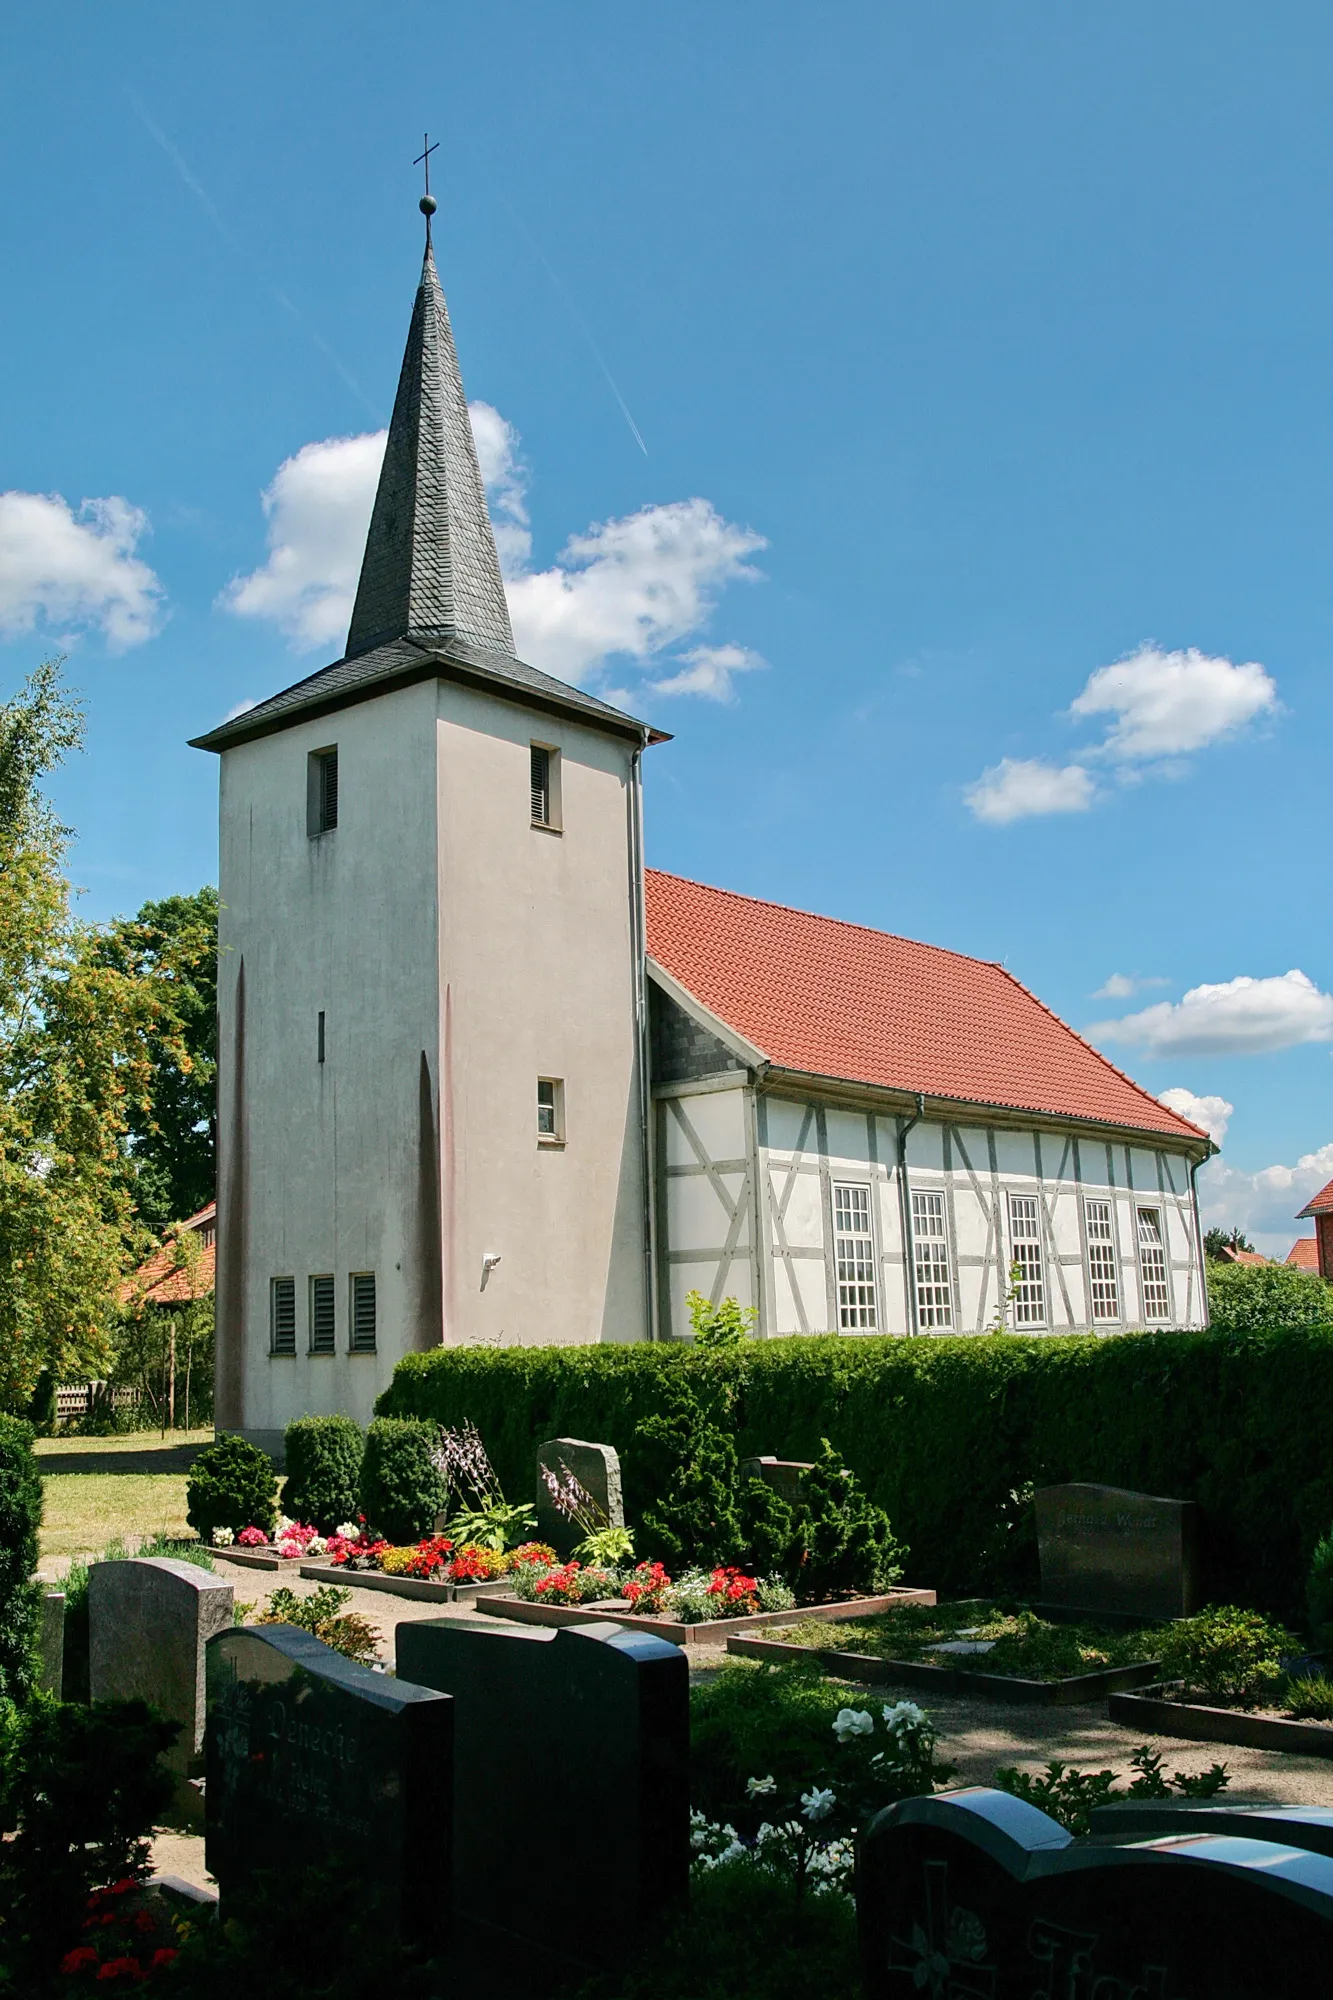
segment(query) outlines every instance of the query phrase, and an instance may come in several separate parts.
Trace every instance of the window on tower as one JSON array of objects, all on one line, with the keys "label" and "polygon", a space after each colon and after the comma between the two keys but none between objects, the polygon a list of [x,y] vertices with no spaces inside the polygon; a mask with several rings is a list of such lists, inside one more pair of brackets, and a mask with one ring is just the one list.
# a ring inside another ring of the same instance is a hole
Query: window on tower
[{"label": "window on tower", "polygon": [[534,827],[559,832],[561,827],[560,804],[560,754],[553,746],[531,743],[530,748],[530,778],[531,822]]},{"label": "window on tower", "polygon": [[309,754],[307,775],[307,816],[309,837],[314,838],[337,828],[339,796],[338,751],[336,745]]},{"label": "window on tower", "polygon": [[539,1078],[537,1084],[537,1136],[539,1144],[556,1145],[564,1142],[564,1097],[562,1079]]}]

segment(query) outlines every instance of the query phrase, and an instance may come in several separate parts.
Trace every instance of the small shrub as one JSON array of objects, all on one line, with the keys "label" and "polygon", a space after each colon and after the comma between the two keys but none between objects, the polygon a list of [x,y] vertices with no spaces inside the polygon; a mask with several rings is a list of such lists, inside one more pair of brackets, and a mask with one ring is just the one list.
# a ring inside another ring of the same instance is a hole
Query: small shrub
[{"label": "small shrub", "polygon": [[285,1434],[286,1480],[283,1491],[283,1509],[296,1520],[313,1524],[325,1537],[357,1512],[360,1474],[365,1444],[364,1434],[352,1418],[345,1415],[303,1416],[287,1426]]},{"label": "small shrub", "polygon": [[800,1594],[808,1601],[845,1596],[856,1591],[879,1592],[901,1577],[904,1550],[894,1539],[887,1513],[872,1503],[828,1440],[823,1438],[821,1455],[802,1479],[802,1530],[807,1548],[799,1579]]},{"label": "small shrub", "polygon": [[715,1306],[698,1290],[690,1290],[685,1301],[696,1346],[706,1350],[738,1346],[753,1331],[758,1319],[756,1308],[742,1308],[734,1297],[728,1297]]},{"label": "small shrub", "polygon": [[264,1610],[255,1620],[255,1624],[287,1624],[307,1632],[346,1657],[367,1665],[378,1658],[378,1638],[370,1622],[360,1614],[343,1612],[351,1596],[349,1589],[326,1584],[303,1598],[286,1586],[273,1591]]},{"label": "small shrub", "polygon": [[1258,1613],[1233,1606],[1219,1606],[1173,1624],[1163,1634],[1161,1656],[1164,1679],[1182,1683],[1185,1696],[1228,1705],[1251,1706],[1275,1692],[1282,1677],[1282,1657],[1299,1651],[1297,1642],[1288,1631]]},{"label": "small shrub", "polygon": [[41,1587],[32,1579],[38,1557],[38,1538],[42,1515],[42,1484],[33,1446],[35,1432],[30,1422],[0,1414],[0,1698],[24,1700],[35,1686],[37,1638]]},{"label": "small shrub", "polygon": [[1289,1682],[1283,1701],[1284,1712],[1296,1719],[1333,1722],[1333,1680],[1323,1674]]},{"label": "small shrub", "polygon": [[206,1447],[195,1461],[187,1483],[187,1519],[203,1542],[210,1543],[215,1527],[229,1528],[236,1534],[251,1523],[271,1533],[276,1519],[277,1480],[272,1461],[263,1450],[236,1434],[224,1434]]},{"label": "small shrub", "polygon": [[1317,1643],[1324,1644],[1333,1633],[1333,1529],[1317,1543],[1312,1556],[1306,1587],[1306,1604],[1312,1633]]},{"label": "small shrub", "polygon": [[386,1419],[372,1421],[367,1433],[359,1483],[360,1508],[369,1526],[398,1546],[418,1540],[432,1533],[437,1516],[445,1510],[448,1498],[447,1485],[433,1458],[437,1443],[437,1427],[419,1419]]},{"label": "small shrub", "polygon": [[655,1496],[643,1510],[635,1544],[642,1557],[662,1562],[671,1572],[733,1562],[740,1553],[741,1529],[736,1507],[737,1457],[733,1439],[700,1402],[688,1380],[672,1376],[663,1380],[662,1408],[636,1426],[633,1439],[641,1485]]},{"label": "small shrub", "polygon": [[1054,1759],[1039,1776],[1009,1766],[995,1771],[995,1786],[1029,1802],[1051,1816],[1078,1838],[1091,1832],[1092,1812],[1099,1806],[1117,1799],[1169,1800],[1173,1791],[1189,1799],[1204,1799],[1217,1796],[1230,1782],[1225,1765],[1215,1763],[1204,1772],[1192,1774],[1177,1772],[1168,1779],[1163,1770],[1161,1755],[1149,1745],[1142,1745],[1129,1759],[1137,1777],[1121,1792],[1119,1774],[1110,1768],[1087,1773]]}]

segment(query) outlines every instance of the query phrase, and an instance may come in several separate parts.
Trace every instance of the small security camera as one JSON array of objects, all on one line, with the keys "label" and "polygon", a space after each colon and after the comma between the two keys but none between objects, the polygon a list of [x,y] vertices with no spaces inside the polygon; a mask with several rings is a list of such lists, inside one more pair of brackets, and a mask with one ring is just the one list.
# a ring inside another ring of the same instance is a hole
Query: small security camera
[{"label": "small security camera", "polygon": [[485,1290],[492,1271],[502,1261],[500,1253],[485,1253],[483,1257],[483,1264],[480,1290]]}]

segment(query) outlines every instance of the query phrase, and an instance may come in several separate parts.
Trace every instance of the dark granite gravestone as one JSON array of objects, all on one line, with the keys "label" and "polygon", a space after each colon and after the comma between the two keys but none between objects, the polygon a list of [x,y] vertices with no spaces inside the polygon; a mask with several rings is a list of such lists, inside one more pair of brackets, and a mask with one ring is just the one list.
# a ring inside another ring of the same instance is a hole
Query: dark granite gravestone
[{"label": "dark granite gravestone", "polygon": [[860,1840],[857,1894],[864,2000],[1142,2000],[1275,2000],[1327,1993],[1333,1952],[1333,1859],[1292,1837],[1299,1813],[1273,1838],[1211,1830],[1212,1812],[1200,1812],[1198,1825],[1156,1839],[1130,1828],[1123,1843],[1107,1837],[1077,1842],[1041,1811],[1007,1794],[979,1788],[902,1802],[877,1816]]},{"label": "dark granite gravestone", "polygon": [[1151,1496],[1102,1485],[1080,1483],[1039,1489],[1035,1496],[1043,1607],[1153,1619],[1168,1619],[1188,1615],[1195,1607],[1196,1504]]},{"label": "dark granite gravestone", "polygon": [[454,1924],[491,1935],[499,1952],[535,1952],[534,1966],[554,1966],[549,1947],[558,1940],[569,1963],[594,1962],[648,1936],[668,1906],[687,1892],[689,1863],[688,1670],[684,1652],[665,1641],[612,1624],[552,1628],[507,1624],[491,1616],[400,1623],[395,1634],[399,1673],[453,1695],[455,1715]]},{"label": "dark granite gravestone", "polygon": [[802,1497],[801,1482],[805,1473],[812,1469],[812,1462],[782,1460],[770,1454],[740,1460],[739,1471],[741,1479],[757,1478],[770,1486],[789,1505],[796,1505]]},{"label": "dark granite gravestone", "polygon": [[313,1864],[354,1873],[360,1895],[373,1902],[385,1922],[408,1935],[437,1932],[448,1900],[454,1705],[441,1693],[370,1671],[292,1626],[232,1628],[210,1640],[207,1651],[206,1859],[225,1899],[257,1871],[291,1872]]},{"label": "dark granite gravestone", "polygon": [[625,1523],[620,1463],[614,1446],[572,1438],[551,1438],[538,1446],[536,1484],[537,1538],[554,1546],[560,1556],[567,1557],[583,1536],[583,1530],[554,1505],[542,1473],[543,1465],[559,1478],[570,1472],[606,1517],[605,1525],[623,1527]]}]

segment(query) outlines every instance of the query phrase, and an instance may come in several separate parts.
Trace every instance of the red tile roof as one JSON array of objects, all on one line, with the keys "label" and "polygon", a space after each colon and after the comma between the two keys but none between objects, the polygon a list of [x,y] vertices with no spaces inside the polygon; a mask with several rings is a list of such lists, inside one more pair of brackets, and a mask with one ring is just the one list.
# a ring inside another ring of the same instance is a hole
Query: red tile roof
[{"label": "red tile roof", "polygon": [[1220,1254],[1219,1261],[1236,1265],[1249,1267],[1266,1266],[1272,1261],[1262,1254],[1249,1250],[1239,1249],[1229,1246],[1224,1246]]},{"label": "red tile roof", "polygon": [[1199,1143],[1204,1135],[1109,1063],[1000,965],[650,870],[646,872],[648,951],[657,964],[778,1068],[939,1097],[1115,1125]]},{"label": "red tile roof", "polygon": [[157,1304],[171,1304],[211,1295],[215,1289],[216,1231],[216,1203],[211,1203],[183,1222],[182,1227],[205,1236],[197,1272],[192,1285],[187,1270],[175,1262],[174,1237],[169,1237],[121,1287],[121,1302],[128,1303],[140,1299]]},{"label": "red tile roof", "polygon": [[1285,1261],[1288,1266],[1317,1273],[1319,1269],[1318,1246],[1317,1241],[1313,1236],[1296,1240]]},{"label": "red tile roof", "polygon": [[1330,1180],[1298,1213],[1297,1220],[1315,1216],[1320,1214],[1333,1212],[1333,1180]]}]

